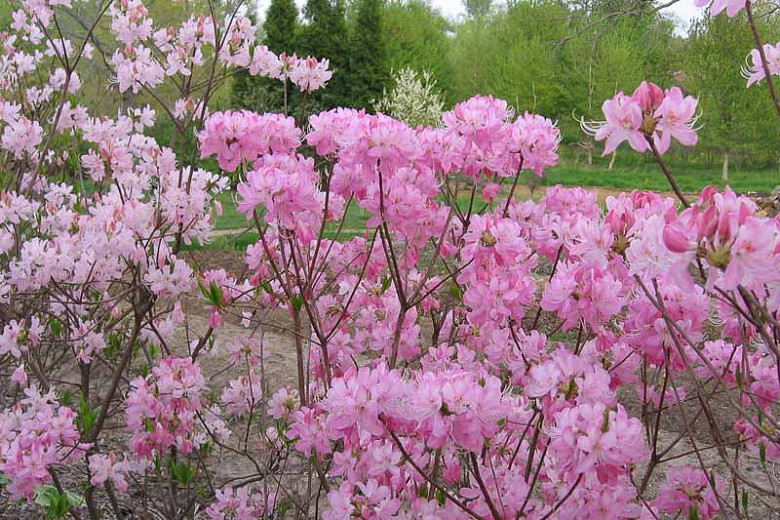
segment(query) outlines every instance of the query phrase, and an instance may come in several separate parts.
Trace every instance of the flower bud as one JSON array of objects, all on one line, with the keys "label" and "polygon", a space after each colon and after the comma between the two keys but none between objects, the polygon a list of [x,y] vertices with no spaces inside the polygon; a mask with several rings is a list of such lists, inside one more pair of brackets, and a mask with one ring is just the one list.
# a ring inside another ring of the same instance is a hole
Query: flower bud
[{"label": "flower bud", "polygon": [[496,199],[496,198],[500,192],[501,188],[499,184],[495,183],[488,183],[484,188],[482,194],[485,201],[489,203]]},{"label": "flower bud", "polygon": [[640,106],[643,112],[651,112],[656,110],[662,102],[664,98],[663,90],[656,84],[645,81],[643,81],[633,93],[633,97]]},{"label": "flower bud", "polygon": [[677,253],[683,253],[691,250],[692,243],[680,229],[673,225],[665,225],[663,232],[663,240],[666,247],[671,251]]}]

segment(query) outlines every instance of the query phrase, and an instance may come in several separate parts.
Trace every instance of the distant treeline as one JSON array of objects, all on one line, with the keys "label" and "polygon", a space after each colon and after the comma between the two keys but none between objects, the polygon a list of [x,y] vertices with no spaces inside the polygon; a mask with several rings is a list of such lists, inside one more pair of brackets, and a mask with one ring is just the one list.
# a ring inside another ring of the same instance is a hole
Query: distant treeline
[{"label": "distant treeline", "polygon": [[[679,159],[710,167],[725,161],[743,168],[775,168],[780,157],[780,127],[772,117],[771,102],[763,84],[748,89],[740,71],[754,44],[743,13],[734,19],[701,17],[684,35],[675,30],[674,22],[658,13],[651,0],[512,0],[499,3],[491,0],[462,0],[468,13],[456,22],[446,19],[425,0],[308,0],[299,11],[294,0],[272,0],[263,18],[257,21],[257,37],[273,51],[327,57],[335,74],[328,87],[304,100],[299,93],[289,92],[286,100],[289,113],[296,116],[338,106],[373,109],[373,102],[392,86],[391,73],[407,67],[432,73],[447,108],[475,94],[489,94],[506,99],[520,111],[530,110],[557,120],[563,134],[562,155],[567,156],[601,155],[601,144],[591,142],[580,129],[578,119],[600,119],[602,102],[619,90],[632,91],[644,78],[667,88],[675,84],[700,99],[700,143],[695,149],[673,150]],[[144,94],[120,93],[95,79],[111,76],[104,68],[113,51],[107,22],[98,27],[92,38],[100,56],[80,66],[84,89],[96,94],[90,105],[125,107],[148,103],[159,108],[160,100],[172,107],[179,93],[160,89],[157,100]],[[282,111],[286,98],[279,82],[240,73],[222,75],[211,109],[246,108],[258,111]],[[81,0],[59,18],[66,35],[79,39],[104,0]],[[205,5],[207,0],[173,3],[146,1],[157,26],[176,25],[188,17],[193,5]],[[772,0],[756,4],[760,28],[766,42],[780,41],[780,0]],[[0,1],[0,30],[9,28],[15,2]],[[213,0],[218,17],[229,16],[239,0]],[[157,125],[158,138],[166,142],[173,128]],[[258,13],[253,0],[244,0],[246,14]],[[193,146],[186,140],[178,139],[175,147]]]},{"label": "distant treeline", "polygon": [[[735,19],[702,17],[683,35],[646,0],[511,0],[499,7],[486,0],[463,0],[469,14],[457,22],[449,21],[423,0],[309,0],[299,13],[293,0],[272,0],[264,21],[261,39],[274,51],[327,56],[336,72],[332,83],[317,99],[307,100],[306,111],[340,105],[372,109],[371,100],[380,97],[390,81],[390,72],[404,67],[431,71],[448,106],[475,94],[490,94],[506,99],[520,111],[532,110],[557,120],[563,132],[563,154],[601,154],[600,145],[587,141],[576,120],[601,118],[601,102],[619,90],[631,91],[645,78],[665,87],[677,85],[700,99],[700,144],[694,151],[687,150],[685,160],[710,165],[720,163],[728,155],[732,164],[754,167],[770,167],[778,164],[780,129],[773,118],[769,96],[761,86],[746,89],[746,81],[740,74],[745,58],[753,47],[751,34],[744,16]],[[246,76],[233,82],[233,103],[257,110],[280,110],[283,95],[276,83]],[[768,5],[759,24],[767,42],[780,40],[780,19]],[[300,100],[288,99],[288,105],[293,112]]]}]

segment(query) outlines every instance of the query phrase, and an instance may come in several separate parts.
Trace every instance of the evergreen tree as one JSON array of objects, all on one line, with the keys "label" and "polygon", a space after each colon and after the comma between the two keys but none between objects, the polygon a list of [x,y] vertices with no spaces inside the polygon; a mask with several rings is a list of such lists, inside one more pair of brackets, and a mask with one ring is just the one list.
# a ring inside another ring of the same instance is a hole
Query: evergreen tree
[{"label": "evergreen tree", "polygon": [[272,0],[268,9],[263,27],[265,34],[264,44],[272,51],[279,54],[283,52],[289,55],[295,52],[296,35],[298,20],[298,11],[294,0]]},{"label": "evergreen tree", "polygon": [[303,26],[298,47],[298,54],[302,57],[309,55],[319,58],[327,58],[333,71],[333,76],[326,88],[314,93],[309,103],[316,104],[311,108],[331,108],[349,103],[348,88],[345,74],[348,64],[348,37],[346,28],[344,0],[307,0],[304,10],[304,16],[307,23]]},{"label": "evergreen tree", "polygon": [[347,80],[350,90],[350,101],[353,106],[364,108],[369,106],[371,101],[379,98],[388,80],[388,74],[381,22],[382,0],[358,0],[356,22],[350,44],[350,60]]}]

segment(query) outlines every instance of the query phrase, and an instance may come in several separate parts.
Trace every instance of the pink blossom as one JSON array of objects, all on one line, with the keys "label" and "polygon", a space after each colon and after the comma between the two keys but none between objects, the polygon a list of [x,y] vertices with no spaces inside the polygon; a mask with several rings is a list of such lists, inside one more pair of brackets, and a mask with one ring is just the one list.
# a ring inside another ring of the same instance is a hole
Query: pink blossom
[{"label": "pink blossom", "polygon": [[640,130],[643,122],[642,110],[638,102],[631,97],[625,95],[621,92],[612,99],[605,101],[602,108],[607,122],[595,130],[595,140],[606,140],[603,156],[612,153],[622,141],[628,141],[631,147],[638,152],[644,152],[649,148],[645,137]]},{"label": "pink blossom", "polygon": [[134,453],[141,458],[152,458],[153,453],[162,453],[171,446],[175,446],[184,453],[190,453],[200,442],[197,437],[198,413],[203,407],[202,393],[205,389],[205,382],[198,365],[189,358],[166,358],[161,361],[146,378],[139,377],[131,382],[132,389],[126,400],[127,427],[133,435],[132,443]]},{"label": "pink blossom", "polygon": [[495,183],[489,183],[483,188],[482,195],[484,200],[489,203],[493,201],[499,195],[501,188],[499,184]]},{"label": "pink blossom", "polygon": [[89,457],[89,468],[92,475],[90,484],[94,486],[99,486],[109,481],[115,486],[117,490],[124,492],[128,490],[129,486],[124,476],[131,470],[132,466],[127,459],[119,461],[116,454],[112,452],[107,455],[99,454],[95,454]]},{"label": "pink blossom", "polygon": [[[729,17],[734,17],[746,6],[746,0],[712,0],[710,11],[713,16],[716,16],[725,10]],[[695,5],[698,7],[704,7],[710,4],[710,0],[695,0]]]},{"label": "pink blossom", "polygon": [[[748,80],[747,86],[749,87],[765,78],[766,74],[760,54],[758,49],[753,49],[749,55],[751,61],[750,68],[743,68],[743,74]],[[769,44],[765,44],[763,48],[770,75],[780,75],[780,42],[774,45]]]},{"label": "pink blossom", "polygon": [[685,146],[694,146],[697,142],[697,135],[693,127],[698,100],[690,96],[683,96],[681,89],[674,87],[665,92],[663,101],[654,114],[658,119],[657,128],[659,136],[656,140],[656,145],[659,153],[663,154],[668,150],[672,137]]},{"label": "pink blossom", "polygon": [[681,514],[690,516],[694,510],[699,518],[706,520],[712,518],[721,510],[715,493],[722,494],[726,492],[724,483],[717,475],[712,476],[714,484],[710,481],[710,477],[704,470],[685,466],[681,466],[667,470],[666,481],[661,487],[654,504],[659,510],[671,514]]},{"label": "pink blossom", "polygon": [[32,501],[35,488],[51,482],[52,477],[48,467],[74,461],[83,456],[89,445],[79,443],[80,435],[75,425],[76,414],[72,409],[60,405],[52,393],[42,394],[34,384],[24,390],[25,398],[12,407],[0,413],[0,470],[10,481],[5,488],[13,500],[25,498]]},{"label": "pink blossom", "polygon": [[274,510],[276,506],[276,495],[252,491],[249,486],[237,487],[239,488],[226,487],[222,489],[217,489],[215,493],[215,501],[204,511],[210,520],[253,520],[263,517],[267,509]]},{"label": "pink blossom", "polygon": [[202,159],[216,154],[221,169],[232,172],[242,163],[248,164],[254,162],[262,155],[270,153],[288,154],[300,145],[300,132],[295,126],[293,118],[274,114],[260,115],[247,111],[235,112],[227,111],[214,113],[206,121],[204,130],[199,134]]}]

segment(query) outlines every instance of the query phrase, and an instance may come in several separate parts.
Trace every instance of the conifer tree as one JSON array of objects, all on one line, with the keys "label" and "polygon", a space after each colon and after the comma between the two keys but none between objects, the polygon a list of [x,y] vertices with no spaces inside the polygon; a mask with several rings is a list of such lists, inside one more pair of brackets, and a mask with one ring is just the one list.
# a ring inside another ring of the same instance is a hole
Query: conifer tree
[{"label": "conifer tree", "polygon": [[317,108],[331,108],[342,105],[349,104],[346,71],[348,64],[348,37],[346,27],[344,0],[307,0],[304,10],[304,17],[306,22],[301,31],[301,37],[297,48],[299,56],[305,57],[309,55],[321,58],[327,58],[330,62],[330,67],[334,72],[327,88],[315,94],[310,102],[321,106]]},{"label": "conifer tree", "polygon": [[272,0],[269,6],[263,26],[265,37],[263,43],[271,50],[276,53],[283,53],[291,54],[295,51],[296,35],[298,23],[298,11],[294,0]]},{"label": "conifer tree", "polygon": [[372,100],[378,99],[387,83],[388,77],[381,18],[382,8],[382,0],[357,0],[356,21],[350,43],[350,57],[348,79],[350,90],[350,101],[354,106],[363,108],[369,106]]}]

